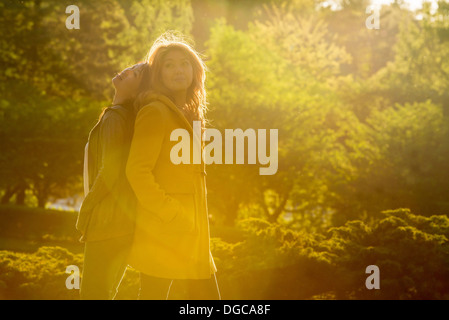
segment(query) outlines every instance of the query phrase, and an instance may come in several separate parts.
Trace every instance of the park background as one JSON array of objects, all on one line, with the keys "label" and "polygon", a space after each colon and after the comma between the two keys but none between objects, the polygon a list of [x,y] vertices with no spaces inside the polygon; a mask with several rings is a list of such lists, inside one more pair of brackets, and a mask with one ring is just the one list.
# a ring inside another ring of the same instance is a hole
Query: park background
[{"label": "park background", "polygon": [[[154,40],[167,29],[182,32],[203,56],[208,67],[207,84],[210,126],[222,131],[226,128],[279,129],[279,167],[275,176],[258,175],[260,165],[208,165],[207,170],[208,200],[211,225],[211,248],[219,271],[218,275],[223,299],[449,299],[449,4],[445,2],[424,3],[413,10],[404,2],[384,3],[380,9],[380,29],[370,29],[366,27],[368,1],[272,0],[185,0],[173,1],[151,0],[72,1],[50,0],[7,0],[0,3],[0,148],[0,299],[78,299],[78,290],[66,289],[66,266],[77,265],[82,269],[83,246],[75,229],[76,211],[82,199],[82,159],[87,136],[103,107],[110,105],[113,94],[111,78],[122,69],[144,59]],[[118,299],[137,299],[138,273],[129,267],[120,288]],[[377,265],[380,270],[380,290],[368,290],[365,286],[367,265]],[[74,4],[80,8],[80,29],[67,30],[65,8]]]}]

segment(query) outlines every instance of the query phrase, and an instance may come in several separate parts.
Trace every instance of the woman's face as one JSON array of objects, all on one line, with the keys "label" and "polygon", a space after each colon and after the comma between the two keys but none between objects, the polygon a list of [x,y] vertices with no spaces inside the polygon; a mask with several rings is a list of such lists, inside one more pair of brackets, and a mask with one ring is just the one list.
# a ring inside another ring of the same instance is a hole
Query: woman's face
[{"label": "woman's face", "polygon": [[144,64],[137,64],[133,66],[125,69],[114,77],[112,80],[114,86],[117,92],[124,97],[131,98],[136,96],[138,92],[137,93],[142,77],[144,68]]},{"label": "woman's face", "polygon": [[162,64],[161,74],[162,82],[165,87],[172,92],[176,92],[185,91],[191,86],[193,79],[193,68],[187,55],[180,50],[173,49],[169,51],[163,59]]}]

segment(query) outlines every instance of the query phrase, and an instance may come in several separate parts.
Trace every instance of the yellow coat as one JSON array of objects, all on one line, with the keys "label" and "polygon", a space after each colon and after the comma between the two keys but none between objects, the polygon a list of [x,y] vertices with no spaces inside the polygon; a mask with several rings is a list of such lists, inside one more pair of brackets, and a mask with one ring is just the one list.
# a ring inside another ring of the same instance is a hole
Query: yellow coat
[{"label": "yellow coat", "polygon": [[208,214],[205,163],[193,164],[193,150],[190,151],[190,164],[173,164],[170,159],[170,151],[179,141],[170,141],[170,133],[177,128],[187,129],[190,135],[191,147],[195,138],[199,144],[202,139],[194,134],[192,125],[170,99],[162,95],[153,94],[149,104],[143,107],[137,114],[133,138],[126,169],[126,174],[138,200],[135,236],[128,263],[139,271],[152,276],[173,279],[208,279],[216,270],[210,250],[209,239],[210,241]]}]

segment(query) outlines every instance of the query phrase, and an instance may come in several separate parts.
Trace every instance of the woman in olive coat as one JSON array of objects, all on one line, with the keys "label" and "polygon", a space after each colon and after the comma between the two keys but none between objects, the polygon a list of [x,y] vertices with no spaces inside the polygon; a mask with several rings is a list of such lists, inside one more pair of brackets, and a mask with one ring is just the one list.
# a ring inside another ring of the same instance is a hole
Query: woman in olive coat
[{"label": "woman in olive coat", "polygon": [[[206,102],[206,95],[204,87],[205,75],[205,67],[198,55],[190,46],[181,41],[170,40],[162,36],[155,43],[149,53],[148,62],[151,68],[151,91],[139,97],[136,103],[138,109],[126,172],[130,184],[138,199],[136,225],[133,243],[128,264],[141,272],[140,299],[166,299],[169,291],[181,292],[174,289],[184,287],[186,295],[178,296],[184,299],[219,299],[218,287],[215,276],[216,269],[209,245],[210,240],[207,201],[206,176],[204,161],[193,161],[194,150],[190,150],[190,162],[175,164],[172,148],[179,143],[179,137],[173,138],[172,132],[177,129],[185,129],[189,134],[191,146],[201,148],[201,154],[204,146],[197,132],[204,133]],[[192,130],[199,124],[201,130]]]}]

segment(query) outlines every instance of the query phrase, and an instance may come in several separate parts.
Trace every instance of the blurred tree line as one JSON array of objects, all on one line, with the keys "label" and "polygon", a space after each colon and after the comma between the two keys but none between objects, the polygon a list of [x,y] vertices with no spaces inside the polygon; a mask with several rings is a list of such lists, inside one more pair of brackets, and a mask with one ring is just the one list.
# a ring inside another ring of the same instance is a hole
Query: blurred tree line
[{"label": "blurred tree line", "polygon": [[25,191],[30,190],[37,200],[38,207],[44,207],[50,197],[65,197],[81,191],[82,158],[83,150],[90,129],[95,123],[102,108],[108,106],[113,99],[112,77],[123,68],[143,60],[150,46],[150,40],[154,39],[168,27],[189,34],[192,17],[190,5],[186,0],[164,5],[162,1],[77,1],[76,5],[80,8],[80,30],[69,30],[65,27],[67,1],[50,0],[46,1],[36,0],[14,1],[1,2],[0,22],[2,30],[0,56],[3,71],[0,77],[1,165],[2,204],[14,200],[19,204],[25,204]]},{"label": "blurred tree line", "polygon": [[29,193],[35,197],[37,206],[44,207],[49,199],[81,193],[82,155],[87,136],[102,108],[111,103],[113,91],[111,81],[115,72],[143,59],[155,38],[168,29],[177,30],[188,36],[205,57],[209,69],[207,82],[210,126],[222,130],[229,128],[279,129],[279,163],[277,175],[263,177],[258,174],[259,165],[208,165],[209,208],[216,223],[232,225],[241,218],[255,217],[311,232],[345,224],[347,220],[358,219],[366,222],[380,217],[381,211],[403,207],[421,215],[447,214],[449,210],[449,172],[445,164],[449,156],[449,5],[441,1],[435,13],[427,4],[416,14],[396,4],[381,7],[379,30],[365,28],[367,0],[340,1],[333,11],[324,1],[313,0],[261,1],[240,1],[182,0],[169,2],[154,0],[76,1],[80,11],[80,30],[67,30],[65,8],[72,2],[51,0],[8,0],[0,3],[0,61],[3,71],[0,75],[0,190],[1,202],[24,204]]}]

